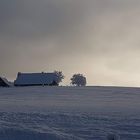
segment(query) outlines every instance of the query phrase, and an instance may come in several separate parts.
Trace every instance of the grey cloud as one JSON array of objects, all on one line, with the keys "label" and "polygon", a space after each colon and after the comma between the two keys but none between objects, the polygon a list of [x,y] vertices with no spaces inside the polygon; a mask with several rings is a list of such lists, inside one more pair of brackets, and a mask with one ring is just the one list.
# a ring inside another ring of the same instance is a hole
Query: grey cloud
[{"label": "grey cloud", "polygon": [[[2,21],[1,29],[4,33],[4,34],[17,37],[22,39],[27,38],[25,39],[32,38],[30,39],[37,37],[37,38],[51,36],[53,33],[53,36],[60,34],[69,28],[71,28],[72,24],[74,24],[81,19],[82,13],[82,9],[80,10],[81,7],[77,5],[76,7],[73,3],[74,2],[61,2],[63,1],[58,2],[55,0],[49,1],[51,0],[45,1],[46,0],[36,1],[38,0],[31,1],[33,0],[27,1],[28,0],[22,1],[15,1],[15,0],[10,3],[2,4],[1,3],[1,7],[5,5],[5,7],[1,9],[0,13],[2,13],[1,17],[3,22]],[[11,7],[9,5],[12,3]]]},{"label": "grey cloud", "polygon": [[[67,74],[76,71],[80,71],[87,74],[90,78],[94,69],[98,74],[98,76],[106,72],[111,72],[112,78],[119,71],[130,73],[129,66],[134,62],[126,60],[121,64],[118,63],[125,57],[123,53],[128,54],[127,58],[130,59],[136,53],[140,52],[140,48],[139,47],[140,43],[139,39],[140,33],[139,25],[140,21],[138,17],[140,13],[140,0],[75,0],[11,0],[0,0],[0,65],[1,69],[0,74],[6,73],[5,74],[12,79],[18,71],[35,71],[59,69],[65,70]],[[101,72],[99,75],[98,71],[95,67],[99,68]],[[93,81],[92,77],[89,81]],[[103,77],[101,81],[105,81]],[[139,62],[138,57],[136,62]],[[134,54],[130,53],[134,51]],[[100,65],[102,65],[101,70]]]}]

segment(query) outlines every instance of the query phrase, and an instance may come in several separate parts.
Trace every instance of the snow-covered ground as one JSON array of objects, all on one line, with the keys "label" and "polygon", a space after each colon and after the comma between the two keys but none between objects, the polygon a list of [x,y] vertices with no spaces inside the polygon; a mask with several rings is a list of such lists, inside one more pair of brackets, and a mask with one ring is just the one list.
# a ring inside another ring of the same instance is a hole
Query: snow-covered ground
[{"label": "snow-covered ground", "polygon": [[132,88],[98,87],[21,87],[17,88],[13,87],[14,88],[0,88],[0,140],[106,140],[107,135],[111,133],[117,135],[122,140],[140,140],[140,88]]}]

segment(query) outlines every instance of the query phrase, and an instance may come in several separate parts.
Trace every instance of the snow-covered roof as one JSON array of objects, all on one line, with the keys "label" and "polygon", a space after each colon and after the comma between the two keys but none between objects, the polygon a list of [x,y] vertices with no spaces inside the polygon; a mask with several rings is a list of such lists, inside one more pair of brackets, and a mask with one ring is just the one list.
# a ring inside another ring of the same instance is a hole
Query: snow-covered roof
[{"label": "snow-covered roof", "polygon": [[54,73],[45,73],[41,72],[43,73],[18,73],[17,79],[15,80],[14,84],[17,85],[21,85],[19,86],[25,85],[23,86],[30,85],[45,85],[52,84],[54,81],[57,82],[57,75]]},{"label": "snow-covered roof", "polygon": [[0,77],[1,81],[2,82],[0,86],[4,86],[4,85],[8,87],[12,86],[12,85],[6,78],[2,77]]}]

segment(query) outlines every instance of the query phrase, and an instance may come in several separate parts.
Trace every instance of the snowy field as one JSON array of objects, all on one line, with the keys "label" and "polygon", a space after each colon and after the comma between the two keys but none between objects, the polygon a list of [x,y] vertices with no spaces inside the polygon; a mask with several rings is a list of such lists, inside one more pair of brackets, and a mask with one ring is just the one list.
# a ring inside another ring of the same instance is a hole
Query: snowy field
[{"label": "snowy field", "polygon": [[0,88],[0,140],[106,140],[108,134],[112,133],[118,136],[122,140],[140,140],[140,88],[126,88],[104,87],[24,87],[18,88]]}]

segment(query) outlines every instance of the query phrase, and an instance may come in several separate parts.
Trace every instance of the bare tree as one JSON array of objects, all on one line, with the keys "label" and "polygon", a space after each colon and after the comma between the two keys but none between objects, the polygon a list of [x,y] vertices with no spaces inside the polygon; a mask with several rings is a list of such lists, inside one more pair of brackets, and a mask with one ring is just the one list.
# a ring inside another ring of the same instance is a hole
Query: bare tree
[{"label": "bare tree", "polygon": [[57,79],[57,80],[58,85],[61,81],[62,83],[62,81],[65,77],[63,73],[61,72],[63,71],[54,71],[55,75],[56,73]]}]

